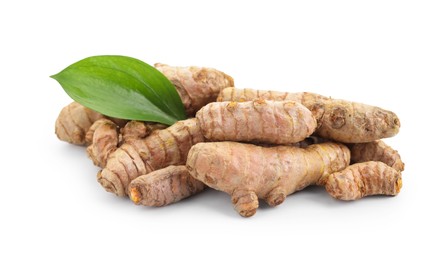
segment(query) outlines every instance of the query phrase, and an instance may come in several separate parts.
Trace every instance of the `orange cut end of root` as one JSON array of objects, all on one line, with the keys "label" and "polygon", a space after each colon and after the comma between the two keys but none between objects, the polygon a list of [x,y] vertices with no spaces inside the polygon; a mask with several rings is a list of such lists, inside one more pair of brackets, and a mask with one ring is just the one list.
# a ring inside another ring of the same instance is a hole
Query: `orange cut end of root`
[{"label": "orange cut end of root", "polygon": [[135,204],[139,204],[142,198],[141,194],[138,188],[137,187],[133,187],[132,189],[131,187],[130,194],[130,198]]},{"label": "orange cut end of root", "polygon": [[400,178],[396,181],[396,185],[395,189],[396,187],[396,192],[399,193],[402,187],[402,179]]}]

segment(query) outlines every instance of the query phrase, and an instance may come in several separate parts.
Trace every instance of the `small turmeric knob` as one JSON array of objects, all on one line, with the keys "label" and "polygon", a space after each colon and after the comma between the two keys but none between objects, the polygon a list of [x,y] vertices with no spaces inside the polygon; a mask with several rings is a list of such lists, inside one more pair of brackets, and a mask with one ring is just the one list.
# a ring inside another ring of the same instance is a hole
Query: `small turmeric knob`
[{"label": "small turmeric knob", "polygon": [[325,185],[327,192],[334,198],[342,200],[356,200],[366,196],[375,195],[397,195],[400,191],[402,184],[401,173],[393,168],[381,162],[370,161],[368,162],[354,164],[341,171],[330,174]]}]

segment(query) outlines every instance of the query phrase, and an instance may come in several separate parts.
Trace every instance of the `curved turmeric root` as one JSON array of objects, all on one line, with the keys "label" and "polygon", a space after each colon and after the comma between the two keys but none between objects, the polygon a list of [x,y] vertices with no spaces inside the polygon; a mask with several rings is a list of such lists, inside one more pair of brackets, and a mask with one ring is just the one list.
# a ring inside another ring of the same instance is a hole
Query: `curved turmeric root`
[{"label": "curved turmeric root", "polygon": [[167,128],[165,125],[151,122],[129,121],[125,126],[120,129],[120,127],[110,120],[106,119],[99,119],[92,125],[86,135],[86,141],[91,144],[87,148],[87,152],[89,157],[93,162],[97,166],[104,168],[109,157],[122,143],[123,142],[128,142],[135,139],[147,137],[154,130]]},{"label": "curved turmeric root", "polygon": [[345,143],[363,143],[394,136],[398,133],[400,125],[398,117],[392,112],[377,107],[349,101],[328,98],[317,94],[305,92],[299,93],[292,93],[246,89],[241,89],[227,88],[222,91],[218,97],[218,101],[246,101],[261,98],[272,100],[293,100],[301,103],[311,111],[317,120],[317,126],[316,134],[322,137]]},{"label": "curved turmeric root", "polygon": [[199,121],[203,133],[206,138],[211,141],[236,141],[257,142],[277,144],[285,144],[296,143],[303,140],[314,132],[316,125],[316,120],[308,109],[299,103],[292,101],[272,101],[259,99],[254,101],[242,102],[214,102],[207,105],[202,108],[197,112],[196,117]]},{"label": "curved turmeric root", "polygon": [[55,128],[55,132],[58,138],[63,141],[78,145],[86,145],[86,134],[93,123],[98,120],[105,118],[105,116],[92,110],[85,107],[75,102],[73,102],[68,105],[62,109],[56,121]]},{"label": "curved turmeric root", "polygon": [[234,87],[234,83],[233,78],[222,72],[211,68],[193,67],[195,66],[187,67],[174,67],[163,64],[157,63],[154,66],[172,82],[178,92],[185,107],[187,115],[194,116],[196,112],[205,105],[216,100],[219,93],[222,89],[229,87]]},{"label": "curved turmeric root", "polygon": [[231,195],[234,206],[241,216],[248,217],[254,215],[258,206],[258,198],[264,199],[271,207],[281,204],[287,195],[313,184],[325,183],[327,176],[331,173],[342,170],[348,166],[350,159],[350,153],[347,147],[341,144],[333,143],[327,143],[312,145],[305,149],[289,146],[263,147],[249,144],[230,142],[219,142],[215,143],[200,143],[193,146],[189,153],[186,165],[191,175],[212,188],[223,191]]},{"label": "curved turmeric root", "polygon": [[201,191],[206,187],[203,183],[193,178],[188,172],[187,167],[183,166],[170,166],[139,177],[135,179],[130,183],[129,188],[130,192],[129,197],[136,205],[153,206],[158,207],[174,203],[178,201],[191,196]]},{"label": "curved turmeric root", "polygon": [[88,155],[96,166],[103,168],[106,164],[109,155],[117,149],[119,140],[118,131],[118,126],[110,120],[106,119],[99,119],[90,127],[88,136],[92,136],[91,145],[87,146],[87,151]]},{"label": "curved turmeric root", "polygon": [[129,194],[128,186],[131,181],[140,176],[171,165],[181,165],[185,164],[188,152],[194,144],[205,141],[200,129],[197,119],[186,119],[188,120],[179,121],[166,129],[153,131],[150,135],[145,138],[139,138],[131,139],[123,144],[110,155],[104,169],[98,173],[97,178],[100,184],[108,191],[114,193],[119,196],[124,196]]},{"label": "curved turmeric root", "polygon": [[73,102],[68,105],[62,109],[56,121],[55,126],[55,132],[58,138],[63,141],[78,145],[85,145],[86,143],[85,137],[87,132],[91,126],[95,121],[105,117],[105,116],[92,110],[85,107],[75,102]]},{"label": "curved turmeric root", "polygon": [[402,160],[398,152],[386,144],[381,140],[366,143],[352,144],[349,148],[351,152],[351,159],[352,163],[357,163],[371,161],[379,161],[384,163],[391,167],[400,172],[404,170],[405,165]]},{"label": "curved turmeric root", "polygon": [[58,138],[62,141],[78,145],[86,145],[90,144],[93,138],[93,131],[89,131],[90,127],[98,120],[103,119],[107,119],[111,121],[120,127],[124,126],[128,120],[124,120],[115,118],[111,118],[85,107],[76,102],[73,102],[68,105],[62,109],[56,121],[55,126],[55,132]]},{"label": "curved turmeric root", "polygon": [[371,162],[366,162],[354,164],[341,171],[330,174],[325,185],[327,192],[333,197],[342,200],[355,200],[366,196],[375,195],[397,195],[402,187],[401,173],[393,168],[381,162],[369,161]]}]

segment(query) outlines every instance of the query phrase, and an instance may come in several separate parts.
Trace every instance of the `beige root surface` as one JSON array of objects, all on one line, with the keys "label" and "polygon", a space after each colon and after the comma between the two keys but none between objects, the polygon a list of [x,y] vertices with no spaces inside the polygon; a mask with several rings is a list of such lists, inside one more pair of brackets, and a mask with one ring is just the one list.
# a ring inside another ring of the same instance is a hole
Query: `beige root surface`
[{"label": "beige root surface", "polygon": [[197,119],[186,119],[188,120],[179,121],[166,129],[153,131],[150,135],[145,138],[139,138],[131,139],[123,144],[110,155],[104,169],[98,173],[97,178],[100,184],[108,191],[114,193],[119,196],[124,196],[128,194],[128,186],[131,181],[140,176],[171,165],[184,165],[190,149],[194,144],[205,141],[200,129]]},{"label": "beige root surface", "polygon": [[196,112],[205,105],[211,102],[215,101],[220,91],[225,88],[234,86],[233,78],[223,72],[210,68],[196,67],[192,66],[188,67],[174,67],[163,64],[157,63],[154,66],[161,72],[173,83],[181,98],[186,110],[188,116],[194,116]]},{"label": "beige root surface", "polygon": [[144,138],[156,130],[164,129],[168,126],[161,124],[149,122],[133,121],[127,122],[125,126],[121,128],[109,119],[99,119],[92,125],[87,133],[86,138],[87,142],[91,144],[87,148],[88,155],[95,165],[104,168],[110,155],[122,144],[125,142],[130,142],[135,139]]},{"label": "beige root surface", "polygon": [[167,128],[167,125],[162,124],[158,123],[149,122],[135,121],[129,121],[124,127],[120,129],[121,136],[122,142],[126,142],[132,140],[146,137],[156,130],[159,130]]},{"label": "beige root surface", "polygon": [[[92,140],[92,137],[87,136],[88,131],[95,121],[102,119],[106,119],[107,117],[101,114],[83,106],[76,102],[73,102],[68,105],[62,109],[56,121],[55,126],[55,132],[58,138],[63,141],[74,144],[79,145],[85,145],[89,144],[89,139]],[[121,120],[116,120],[116,122],[122,124]]]},{"label": "beige root surface", "polygon": [[342,170],[349,165],[350,153],[347,147],[341,144],[333,143],[327,143],[312,145],[305,149],[291,146],[285,146],[263,147],[250,144],[231,142],[212,142],[210,143],[200,143],[193,146],[190,151],[186,165],[191,175],[208,186],[227,193],[231,195],[233,204],[241,216],[248,217],[254,215],[258,206],[258,198],[264,199],[269,205],[273,206],[281,204],[287,195],[313,184],[325,184],[328,174]]},{"label": "beige root surface", "polygon": [[402,186],[401,172],[398,171],[382,162],[378,162],[370,161],[371,162],[366,162],[354,164],[341,171],[330,174],[325,185],[327,192],[335,198],[342,200],[355,200],[372,195],[397,195],[399,192]]},{"label": "beige root surface", "polygon": [[342,100],[328,98],[317,94],[307,92],[293,93],[247,89],[243,89],[227,88],[222,91],[218,97],[218,101],[235,101],[239,102],[252,100],[260,98],[271,100],[293,100],[301,103],[309,109],[317,120],[317,126],[316,134],[322,137],[345,143],[358,143],[371,142],[380,139],[394,136],[398,133],[400,126],[400,122],[396,114],[390,111],[377,107],[359,103]]},{"label": "beige root surface", "polygon": [[90,128],[88,134],[93,139],[88,143],[92,143],[87,147],[87,152],[94,164],[102,168],[105,167],[109,155],[117,149],[119,142],[118,126],[110,120],[106,119],[98,119]]},{"label": "beige root surface", "polygon": [[182,166],[170,166],[139,177],[132,181],[129,186],[130,193],[129,197],[135,204],[147,206],[156,206],[158,207],[174,203],[178,201],[198,193],[204,189],[205,185],[191,176],[185,166],[181,165]]},{"label": "beige root surface", "polygon": [[308,109],[298,102],[290,101],[272,101],[259,99],[254,101],[242,102],[216,102],[210,103],[198,111],[196,117],[199,121],[201,129],[205,137],[211,141],[234,141],[257,142],[277,144],[285,144],[296,143],[303,140],[309,136],[315,131],[316,125],[316,120]]},{"label": "beige root surface", "polygon": [[381,140],[377,140],[372,142],[355,144],[349,146],[351,153],[351,159],[352,163],[357,163],[371,161],[379,161],[384,163],[391,167],[400,172],[404,170],[405,165],[400,156],[398,152]]}]

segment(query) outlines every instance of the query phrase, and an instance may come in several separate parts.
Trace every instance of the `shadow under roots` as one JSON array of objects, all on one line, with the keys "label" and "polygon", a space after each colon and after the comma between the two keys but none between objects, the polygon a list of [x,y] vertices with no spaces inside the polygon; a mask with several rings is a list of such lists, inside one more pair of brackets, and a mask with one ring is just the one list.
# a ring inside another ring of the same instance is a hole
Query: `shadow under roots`
[{"label": "shadow under roots", "polygon": [[240,218],[239,214],[234,210],[232,202],[230,196],[226,193],[209,188],[206,189],[206,190],[196,195],[191,198],[192,202],[194,199],[194,204],[199,206],[205,210],[212,210],[224,215],[236,218]]},{"label": "shadow under roots", "polygon": [[287,200],[289,196],[291,200],[306,201],[311,201],[314,203],[316,203],[330,207],[334,207],[346,205],[348,204],[344,201],[337,200],[330,196],[326,191],[325,187],[319,186],[309,186],[302,190],[294,193],[287,197]]},{"label": "shadow under roots", "polygon": [[[342,204],[347,204],[340,201],[336,200],[329,195],[326,191],[324,187],[318,186],[309,186],[302,190],[296,192],[292,194],[288,195],[283,203],[277,206],[277,207],[281,207],[284,203],[293,204],[298,204],[302,205],[306,202],[310,202],[318,204],[331,207],[338,206]],[[263,211],[269,211],[276,208],[276,207],[272,207],[268,205],[265,201],[260,199],[259,202],[259,209]]]},{"label": "shadow under roots", "polygon": [[164,211],[170,211],[172,210],[178,212],[184,209],[189,211],[193,211],[201,214],[206,211],[210,211],[211,212],[215,211],[221,214],[229,216],[236,218],[240,218],[239,214],[235,211],[231,202],[230,196],[228,194],[210,188],[206,188],[205,190],[199,193],[172,204],[159,207],[151,207],[139,206],[147,211],[157,212]]}]

